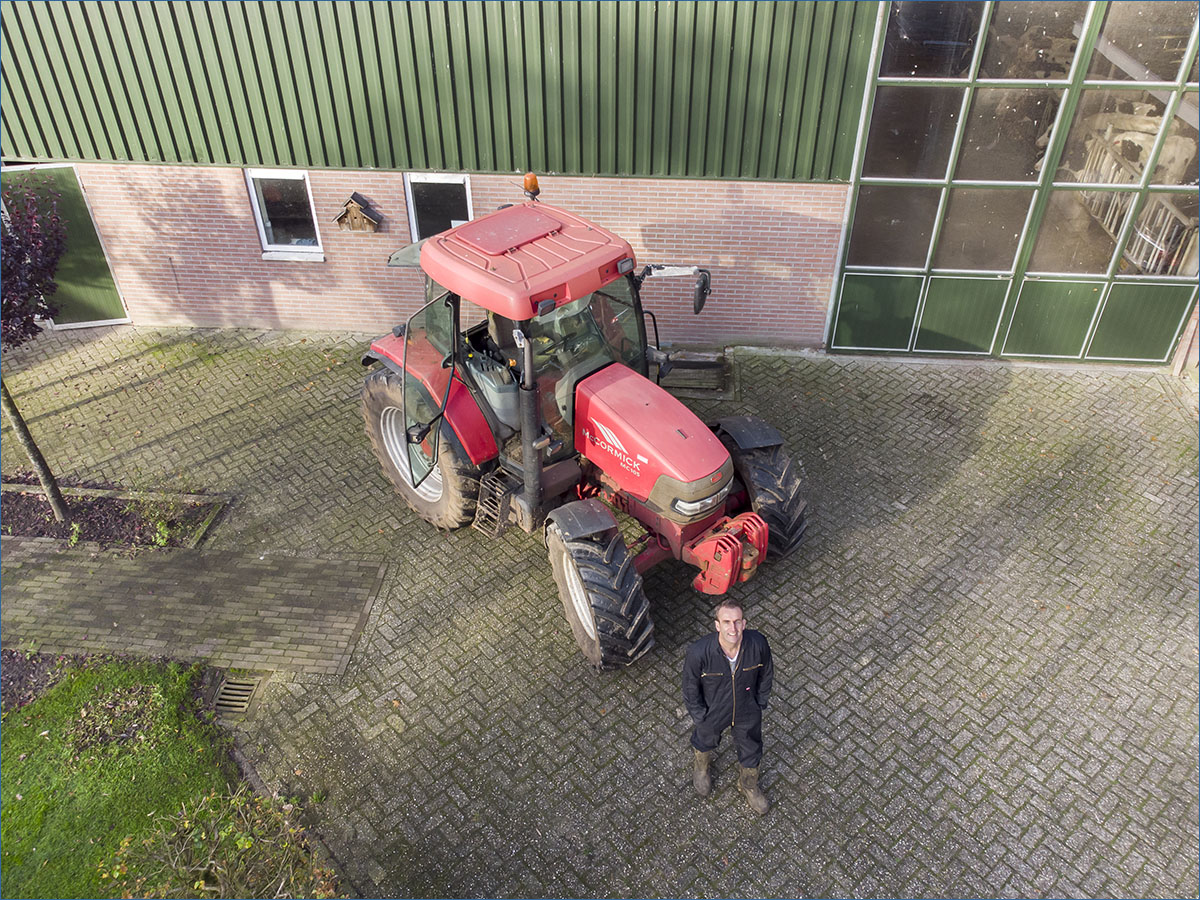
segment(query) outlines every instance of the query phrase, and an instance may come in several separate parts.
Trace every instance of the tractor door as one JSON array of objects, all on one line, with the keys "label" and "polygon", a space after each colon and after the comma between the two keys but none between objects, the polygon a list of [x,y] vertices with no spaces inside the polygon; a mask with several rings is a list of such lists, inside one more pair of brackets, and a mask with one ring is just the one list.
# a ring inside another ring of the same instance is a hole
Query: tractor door
[{"label": "tractor door", "polygon": [[404,328],[404,353],[403,412],[409,473],[414,489],[426,478],[437,462],[441,420],[445,410],[455,366],[455,341],[458,331],[459,298],[427,278],[425,305],[410,317]]}]

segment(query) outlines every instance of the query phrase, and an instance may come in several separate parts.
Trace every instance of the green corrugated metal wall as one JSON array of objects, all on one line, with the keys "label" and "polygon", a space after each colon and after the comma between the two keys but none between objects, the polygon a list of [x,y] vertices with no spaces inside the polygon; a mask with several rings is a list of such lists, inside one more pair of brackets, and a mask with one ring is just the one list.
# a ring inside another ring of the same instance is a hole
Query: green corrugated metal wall
[{"label": "green corrugated metal wall", "polygon": [[6,160],[86,160],[277,166],[622,175],[848,182],[877,6],[875,2],[57,2],[4,0],[0,7],[3,42],[0,150]]}]

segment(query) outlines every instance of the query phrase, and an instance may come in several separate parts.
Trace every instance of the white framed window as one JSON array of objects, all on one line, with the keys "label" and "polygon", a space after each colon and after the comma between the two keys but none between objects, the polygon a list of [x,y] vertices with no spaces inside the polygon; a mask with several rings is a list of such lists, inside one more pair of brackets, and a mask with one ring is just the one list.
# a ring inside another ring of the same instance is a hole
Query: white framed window
[{"label": "white framed window", "polygon": [[307,172],[302,170],[250,168],[245,170],[246,180],[264,259],[324,261]]},{"label": "white framed window", "polygon": [[469,221],[473,217],[469,176],[457,174],[408,173],[404,177],[411,238],[415,242]]}]

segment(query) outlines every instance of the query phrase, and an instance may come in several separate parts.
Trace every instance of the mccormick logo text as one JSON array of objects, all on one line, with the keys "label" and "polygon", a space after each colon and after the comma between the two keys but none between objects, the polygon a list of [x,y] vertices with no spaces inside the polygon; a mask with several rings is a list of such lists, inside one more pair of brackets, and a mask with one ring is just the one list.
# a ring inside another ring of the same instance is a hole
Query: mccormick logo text
[{"label": "mccormick logo text", "polygon": [[640,475],[640,462],[632,458],[617,435],[607,426],[592,419],[583,429],[584,436],[591,443],[613,455],[620,463],[623,468],[635,475]]}]

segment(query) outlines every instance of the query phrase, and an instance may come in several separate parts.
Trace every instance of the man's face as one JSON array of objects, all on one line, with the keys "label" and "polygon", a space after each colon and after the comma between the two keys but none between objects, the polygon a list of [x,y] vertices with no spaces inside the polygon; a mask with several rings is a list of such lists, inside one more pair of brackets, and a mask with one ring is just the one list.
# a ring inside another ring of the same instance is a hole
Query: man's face
[{"label": "man's face", "polygon": [[734,608],[721,608],[718,613],[716,621],[716,628],[723,643],[728,647],[736,647],[740,645],[745,625],[745,621],[741,610]]}]

